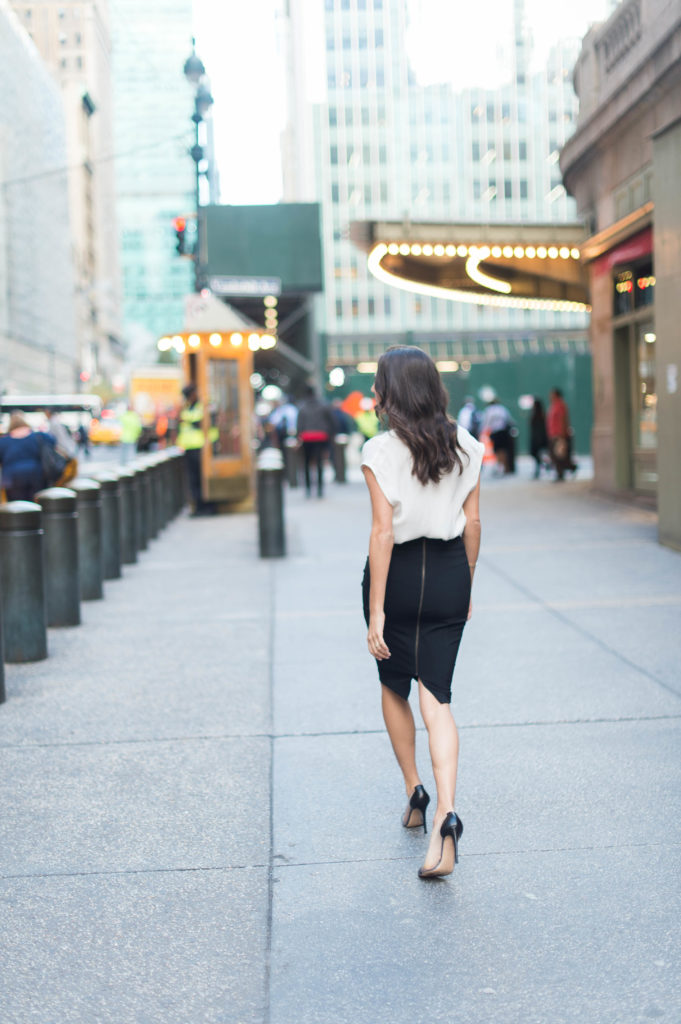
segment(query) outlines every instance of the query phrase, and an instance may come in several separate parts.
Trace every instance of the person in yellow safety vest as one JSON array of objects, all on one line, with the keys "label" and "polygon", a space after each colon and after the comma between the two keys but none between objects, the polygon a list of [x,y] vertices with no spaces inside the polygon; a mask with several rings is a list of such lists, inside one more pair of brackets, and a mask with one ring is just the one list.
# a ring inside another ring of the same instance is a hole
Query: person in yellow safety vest
[{"label": "person in yellow safety vest", "polygon": [[380,425],[374,409],[374,400],[367,398],[362,398],[360,404],[360,409],[355,418],[358,430],[362,435],[365,442],[375,436],[379,431]]},{"label": "person in yellow safety vest", "polygon": [[193,506],[192,515],[195,516],[211,514],[215,507],[204,501],[202,495],[201,453],[206,440],[206,436],[203,427],[204,410],[203,403],[199,401],[196,385],[191,383],[182,388],[182,393],[185,403],[180,412],[179,419],[179,427],[176,441],[177,445],[185,451],[185,460],[189,490]]},{"label": "person in yellow safety vest", "polygon": [[127,463],[130,459],[134,458],[137,450],[137,444],[142,431],[142,424],[141,419],[137,412],[129,405],[127,409],[120,417],[121,433],[120,437],[121,447],[121,460],[122,464]]}]

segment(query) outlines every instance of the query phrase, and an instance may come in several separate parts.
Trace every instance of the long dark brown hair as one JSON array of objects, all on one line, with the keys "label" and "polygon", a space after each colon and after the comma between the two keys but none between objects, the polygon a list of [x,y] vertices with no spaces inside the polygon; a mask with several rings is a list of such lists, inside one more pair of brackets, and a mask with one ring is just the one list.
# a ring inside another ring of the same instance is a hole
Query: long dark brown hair
[{"label": "long dark brown hair", "polygon": [[386,350],[379,358],[374,387],[377,403],[377,413],[386,415],[389,426],[408,448],[413,458],[413,473],[423,485],[431,481],[436,483],[446,474],[456,468],[460,472],[464,469],[460,453],[462,449],[458,442],[456,422],[447,415],[448,396],[433,360],[421,348],[396,346]]}]

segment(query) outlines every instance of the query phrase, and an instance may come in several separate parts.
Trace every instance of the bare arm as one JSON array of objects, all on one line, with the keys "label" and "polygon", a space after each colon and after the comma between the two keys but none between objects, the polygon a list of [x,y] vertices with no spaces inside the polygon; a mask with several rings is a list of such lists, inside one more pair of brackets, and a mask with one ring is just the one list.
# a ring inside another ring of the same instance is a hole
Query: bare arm
[{"label": "bare arm", "polygon": [[[480,547],[481,533],[481,526],[479,510],[480,480],[478,479],[477,485],[467,498],[463,505],[463,510],[466,516],[466,524],[463,534],[463,540],[470,571],[472,584]],[[472,600],[471,602],[467,618],[470,619],[472,614]]]},{"label": "bare arm", "polygon": [[369,601],[370,617],[367,641],[369,650],[373,657],[383,661],[391,656],[383,637],[385,617],[384,604],[387,578],[394,541],[392,523],[392,507],[380,488],[372,471],[366,466],[362,469],[370,493],[372,508],[372,524],[369,547],[370,591]]}]

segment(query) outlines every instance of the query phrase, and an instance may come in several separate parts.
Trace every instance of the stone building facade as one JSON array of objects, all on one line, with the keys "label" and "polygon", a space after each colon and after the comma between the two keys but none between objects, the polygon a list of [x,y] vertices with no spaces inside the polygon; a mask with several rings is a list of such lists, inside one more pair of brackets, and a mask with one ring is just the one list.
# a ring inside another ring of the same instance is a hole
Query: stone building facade
[{"label": "stone building facade", "polygon": [[592,311],[590,331],[594,378],[594,422],[592,442],[596,486],[611,493],[646,493],[657,501],[660,541],[681,549],[681,361],[681,4],[678,0],[623,0],[606,22],[586,35],[573,77],[580,104],[576,131],[561,151],[560,164],[567,191],[574,196],[589,234],[581,253],[589,268]]},{"label": "stone building facade", "polygon": [[74,392],[78,371],[74,318],[74,283],[72,263],[65,127],[60,92],[8,1],[0,0],[0,223],[0,392]]}]

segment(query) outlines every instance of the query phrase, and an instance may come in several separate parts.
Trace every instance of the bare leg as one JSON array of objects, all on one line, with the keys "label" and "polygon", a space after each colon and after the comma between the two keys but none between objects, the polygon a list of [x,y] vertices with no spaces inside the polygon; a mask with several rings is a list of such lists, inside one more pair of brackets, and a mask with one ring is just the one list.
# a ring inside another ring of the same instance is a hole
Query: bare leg
[{"label": "bare leg", "polygon": [[429,735],[429,746],[437,792],[437,806],[435,811],[429,849],[423,867],[433,867],[440,858],[441,840],[439,829],[447,813],[454,810],[459,747],[458,731],[449,704],[441,704],[419,680],[419,699],[421,712]]},{"label": "bare leg", "polygon": [[420,780],[415,761],[415,725],[413,715],[408,701],[403,699],[386,686],[382,686],[382,708],[384,719],[394,752],[404,777],[407,796],[411,795],[415,787],[420,784]]}]

